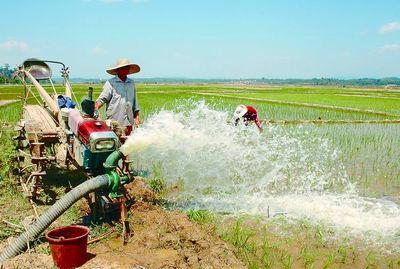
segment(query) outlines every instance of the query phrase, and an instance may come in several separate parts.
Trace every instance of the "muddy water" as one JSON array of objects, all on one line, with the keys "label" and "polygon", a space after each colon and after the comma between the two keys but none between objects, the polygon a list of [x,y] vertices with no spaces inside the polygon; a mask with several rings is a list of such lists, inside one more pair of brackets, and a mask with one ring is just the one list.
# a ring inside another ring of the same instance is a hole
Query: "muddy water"
[{"label": "muddy water", "polygon": [[286,214],[291,218],[306,219],[332,227],[344,233],[364,239],[371,243],[392,242],[393,249],[398,249],[400,245],[397,235],[400,231],[400,207],[389,199],[376,199],[359,195],[356,186],[350,183],[344,164],[340,160],[340,152],[327,140],[317,136],[301,126],[288,128],[279,126],[265,126],[265,131],[260,134],[255,126],[233,126],[227,123],[230,119],[229,113],[212,109],[202,102],[183,108],[179,111],[162,111],[149,118],[146,123],[131,136],[123,149],[126,154],[131,152],[141,167],[154,168],[171,184],[182,185],[182,190],[170,198],[186,207],[205,209],[233,214],[253,214],[267,217],[282,213]]}]

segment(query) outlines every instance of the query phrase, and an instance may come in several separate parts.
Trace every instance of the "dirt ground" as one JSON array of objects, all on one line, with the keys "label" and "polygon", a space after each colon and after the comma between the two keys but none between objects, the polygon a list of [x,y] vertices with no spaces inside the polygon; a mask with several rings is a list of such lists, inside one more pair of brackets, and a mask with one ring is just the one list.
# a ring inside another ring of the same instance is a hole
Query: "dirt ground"
[{"label": "dirt ground", "polygon": [[[114,234],[88,247],[88,261],[80,268],[106,268],[128,268],[132,269],[155,268],[245,268],[244,264],[235,256],[231,247],[219,238],[211,227],[204,226],[191,222],[185,214],[178,212],[165,211],[153,203],[155,196],[153,192],[147,188],[144,182],[139,179],[127,186],[128,192],[135,201],[129,212],[131,229],[133,234],[128,244],[123,245],[121,235]],[[51,255],[40,253],[25,253],[14,258],[4,264],[4,268],[52,268],[53,264]]]}]

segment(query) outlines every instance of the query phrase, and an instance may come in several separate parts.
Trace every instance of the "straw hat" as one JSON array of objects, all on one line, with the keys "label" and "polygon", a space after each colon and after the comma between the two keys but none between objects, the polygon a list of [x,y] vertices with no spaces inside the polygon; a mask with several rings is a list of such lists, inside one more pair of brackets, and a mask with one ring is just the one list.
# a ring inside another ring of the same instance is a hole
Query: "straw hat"
[{"label": "straw hat", "polygon": [[128,66],[130,67],[128,75],[129,74],[131,74],[140,72],[140,68],[139,65],[131,63],[130,62],[128,59],[118,59],[117,62],[108,69],[107,68],[106,72],[112,75],[116,75],[117,73],[117,69]]},{"label": "straw hat", "polygon": [[242,117],[246,114],[248,110],[246,106],[244,105],[239,105],[236,109],[234,113],[234,118],[237,119],[238,119]]}]

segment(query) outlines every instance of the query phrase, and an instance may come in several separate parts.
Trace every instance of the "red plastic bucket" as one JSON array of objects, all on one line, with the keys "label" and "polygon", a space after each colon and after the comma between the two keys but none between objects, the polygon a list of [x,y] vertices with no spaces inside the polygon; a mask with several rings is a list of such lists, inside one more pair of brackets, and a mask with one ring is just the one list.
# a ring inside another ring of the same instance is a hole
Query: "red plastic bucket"
[{"label": "red plastic bucket", "polygon": [[74,225],[70,226],[56,228],[47,232],[45,236],[48,241],[49,242],[53,260],[56,266],[62,269],[76,268],[84,264],[87,260],[87,242],[88,236],[90,229],[84,226]]}]

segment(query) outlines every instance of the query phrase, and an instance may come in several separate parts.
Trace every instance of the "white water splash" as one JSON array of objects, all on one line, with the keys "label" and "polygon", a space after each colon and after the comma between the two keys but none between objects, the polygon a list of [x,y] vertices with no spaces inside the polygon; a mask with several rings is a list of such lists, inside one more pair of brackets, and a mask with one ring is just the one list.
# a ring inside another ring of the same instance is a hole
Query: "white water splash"
[{"label": "white water splash", "polygon": [[182,112],[162,111],[148,119],[146,123],[132,135],[122,149],[126,153],[132,151],[135,159],[139,158],[141,162],[149,167],[155,163],[160,163],[163,177],[171,184],[183,184],[183,190],[172,199],[187,202],[193,207],[237,214],[273,215],[277,212],[287,212],[289,216],[296,218],[305,218],[348,231],[353,234],[376,233],[386,238],[394,238],[400,230],[400,208],[394,203],[386,200],[361,197],[357,194],[355,187],[349,181],[337,150],[333,148],[329,142],[312,134],[301,126],[288,128],[267,126],[264,133],[260,134],[255,126],[232,126],[225,121],[231,116],[226,112],[214,110],[206,106],[204,102],[199,102],[194,108]]}]

